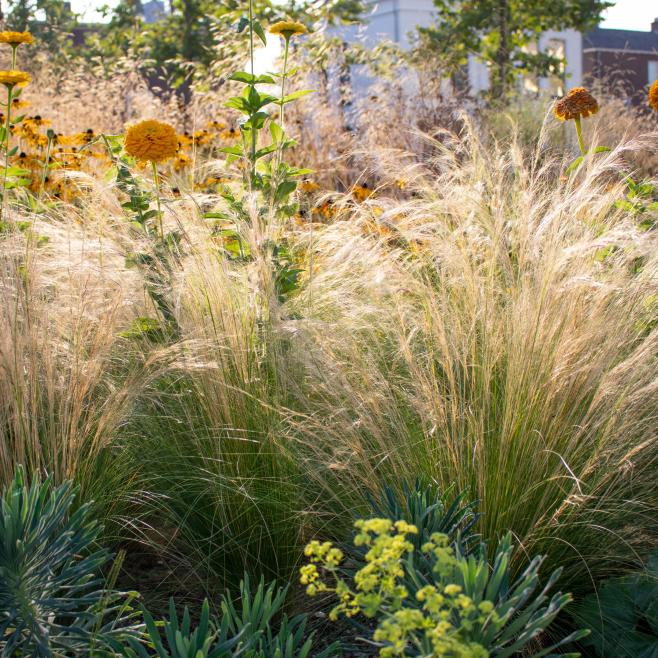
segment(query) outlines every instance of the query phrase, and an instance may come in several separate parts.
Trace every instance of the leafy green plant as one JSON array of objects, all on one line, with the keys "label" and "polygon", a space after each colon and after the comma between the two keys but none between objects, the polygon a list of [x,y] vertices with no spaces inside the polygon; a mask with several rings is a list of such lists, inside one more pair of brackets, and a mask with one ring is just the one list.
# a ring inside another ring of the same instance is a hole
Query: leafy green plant
[{"label": "leafy green plant", "polygon": [[55,656],[84,656],[101,654],[104,646],[114,639],[127,637],[135,630],[135,613],[130,604],[135,594],[124,594],[107,586],[101,572],[110,562],[110,553],[94,545],[101,529],[89,516],[89,505],[83,505],[72,511],[76,491],[69,482],[54,488],[49,478],[42,483],[36,478],[28,486],[23,468],[18,467],[13,482],[2,495],[0,518],[0,653],[4,656],[29,656],[36,658]]},{"label": "leafy green plant", "polygon": [[[537,648],[536,640],[552,623],[571,598],[568,594],[557,593],[548,598],[548,592],[559,578],[560,570],[554,572],[540,591],[538,573],[543,557],[535,557],[518,578],[513,578],[510,572],[512,545],[511,534],[506,535],[497,547],[492,566],[487,562],[485,546],[478,554],[465,555],[452,548],[447,534],[435,533],[418,551],[409,538],[418,535],[418,529],[405,521],[394,522],[389,519],[357,520],[354,545],[366,547],[365,564],[349,581],[343,578],[340,570],[344,552],[327,542],[312,541],[305,549],[310,563],[301,568],[301,581],[311,596],[321,593],[333,593],[339,600],[329,615],[331,619],[364,617],[375,621],[372,637],[381,657],[404,656],[468,656],[473,658],[491,656],[506,658],[524,651],[524,655],[537,657],[551,655],[555,649],[584,637],[588,631],[577,631],[545,647]],[[429,576],[415,568],[419,554],[433,566]],[[324,579],[328,573],[333,582]],[[362,632],[369,628],[363,624]]]},{"label": "leafy green plant", "polygon": [[204,601],[198,625],[192,630],[191,618],[188,608],[184,608],[182,619],[179,621],[175,603],[171,599],[169,618],[160,624],[156,623],[148,612],[144,610],[144,616],[147,633],[148,649],[143,642],[134,638],[129,638],[126,645],[117,645],[116,648],[119,653],[127,658],[148,658],[153,655],[162,658],[228,658],[244,654],[237,648],[242,633],[230,635],[227,620],[223,622],[219,628],[214,627],[210,619],[208,601]]},{"label": "leafy green plant", "polygon": [[198,625],[193,630],[189,610],[185,608],[180,622],[174,602],[170,601],[169,619],[160,624],[156,623],[148,612],[143,611],[148,635],[148,648],[136,638],[130,638],[125,646],[116,647],[125,658],[148,658],[153,655],[159,658],[235,658],[240,655],[249,658],[307,658],[312,655],[316,658],[325,658],[335,654],[339,646],[335,644],[312,654],[314,634],[306,631],[307,617],[304,613],[290,619],[285,615],[281,616],[278,631],[274,631],[274,621],[280,614],[288,590],[271,583],[266,587],[262,578],[255,592],[251,592],[247,576],[240,585],[241,607],[237,608],[229,597],[224,596],[221,603],[222,615],[218,621],[211,617],[207,599],[203,604]]},{"label": "leafy green plant", "polygon": [[[299,177],[312,173],[310,169],[290,165],[283,160],[284,152],[296,146],[298,142],[285,132],[285,106],[309,94],[311,90],[297,90],[286,94],[286,82],[296,71],[288,67],[290,43],[293,36],[306,32],[306,28],[300,23],[283,23],[292,27],[288,30],[277,31],[284,39],[284,59],[282,72],[257,75],[254,70],[254,44],[256,37],[266,46],[267,40],[261,23],[256,19],[250,1],[248,18],[244,17],[238,27],[239,31],[249,30],[250,71],[236,71],[229,79],[244,85],[243,92],[230,98],[225,105],[243,115],[240,125],[241,143],[221,149],[229,166],[237,164],[243,179],[244,194],[238,196],[226,188],[222,195],[227,205],[227,212],[211,213],[206,217],[231,222],[223,230],[234,246],[233,258],[247,262],[262,258],[267,264],[268,279],[260,282],[260,294],[266,298],[272,291],[280,303],[297,289],[301,271],[290,262],[287,245],[280,235],[278,221],[292,217],[300,207],[292,198]],[[260,230],[267,235],[266,239],[257,241],[256,249],[247,247],[246,235],[253,226],[261,224]],[[259,85],[271,85],[280,84],[280,94],[276,96],[259,89]],[[250,213],[248,208],[254,201],[255,194],[258,201],[258,209]],[[278,113],[273,111],[273,106],[278,106]]]},{"label": "leafy green plant", "polygon": [[658,551],[654,551],[644,570],[637,573],[605,581],[597,592],[586,597],[572,610],[577,623],[591,627],[592,633],[583,643],[599,658],[650,658],[658,655]]},{"label": "leafy green plant", "polygon": [[407,482],[403,483],[401,497],[391,485],[385,486],[380,498],[368,497],[373,516],[395,520],[403,520],[413,525],[419,531],[409,538],[418,550],[435,533],[441,533],[448,536],[451,544],[459,543],[462,553],[469,553],[469,548],[478,544],[479,537],[473,530],[480,516],[477,510],[477,501],[466,502],[466,490],[455,495],[454,486],[443,492],[434,484],[424,485],[417,479],[412,489]]},{"label": "leafy green plant", "polygon": [[236,607],[232,600],[224,595],[222,600],[223,624],[227,619],[229,629],[234,633],[244,633],[243,642],[252,649],[249,655],[255,658],[268,658],[273,655],[279,658],[306,658],[311,655],[315,658],[325,658],[336,653],[339,645],[333,644],[320,652],[316,648],[312,654],[314,633],[307,633],[307,614],[300,614],[290,618],[283,613],[277,633],[273,630],[274,620],[280,613],[288,591],[288,587],[277,587],[274,582],[265,587],[263,578],[253,594],[251,591],[247,575],[240,584],[240,606]]},{"label": "leafy green plant", "polygon": [[[102,135],[102,139],[115,168],[117,188],[128,198],[122,204],[136,238],[146,238],[146,250],[126,254],[126,265],[138,267],[143,274],[146,289],[160,318],[141,318],[130,328],[128,335],[132,337],[139,336],[165,342],[180,335],[172,301],[172,280],[180,243],[180,234],[175,231],[164,233],[162,223],[162,213],[160,207],[157,170],[155,171],[157,208],[151,208],[154,196],[147,191],[143,190],[138,179],[132,174],[130,158],[122,154],[123,146],[121,138],[115,135]],[[140,325],[144,325],[144,330],[140,332]],[[157,331],[153,325],[160,325]]]}]

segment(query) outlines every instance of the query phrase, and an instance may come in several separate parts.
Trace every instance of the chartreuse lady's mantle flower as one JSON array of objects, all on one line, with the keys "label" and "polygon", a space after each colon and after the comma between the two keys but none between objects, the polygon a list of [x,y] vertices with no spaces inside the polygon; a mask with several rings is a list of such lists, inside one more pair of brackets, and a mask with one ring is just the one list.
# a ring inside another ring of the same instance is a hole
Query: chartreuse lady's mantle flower
[{"label": "chartreuse lady's mantle flower", "polygon": [[178,150],[178,138],[175,130],[171,125],[155,120],[145,120],[131,126],[127,129],[125,141],[125,151],[140,161],[148,161],[155,163],[163,161],[175,156]]},{"label": "chartreuse lady's mantle flower", "polygon": [[279,21],[269,26],[269,32],[272,34],[279,35],[288,40],[293,36],[307,33],[307,28],[302,23],[294,21]]},{"label": "chartreuse lady's mantle flower", "polygon": [[15,70],[0,70],[0,83],[8,87],[13,87],[16,85],[23,85],[31,82],[31,76],[26,72]]},{"label": "chartreuse lady's mantle flower", "polygon": [[658,80],[656,80],[651,86],[649,90],[648,99],[649,105],[658,113]]}]

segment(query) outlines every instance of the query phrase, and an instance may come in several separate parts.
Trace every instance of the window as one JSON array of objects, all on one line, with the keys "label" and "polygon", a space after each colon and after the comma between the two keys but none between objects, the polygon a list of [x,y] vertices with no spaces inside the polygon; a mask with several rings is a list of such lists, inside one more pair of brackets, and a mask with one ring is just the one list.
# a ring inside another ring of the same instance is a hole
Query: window
[{"label": "window", "polygon": [[552,71],[552,73],[549,77],[549,90],[554,95],[562,96],[565,92],[565,71],[566,49],[566,42],[564,39],[552,38],[547,41],[546,51],[549,55],[561,60],[556,70]]},{"label": "window", "polygon": [[658,60],[650,60],[648,63],[648,83],[651,84],[658,79]]}]

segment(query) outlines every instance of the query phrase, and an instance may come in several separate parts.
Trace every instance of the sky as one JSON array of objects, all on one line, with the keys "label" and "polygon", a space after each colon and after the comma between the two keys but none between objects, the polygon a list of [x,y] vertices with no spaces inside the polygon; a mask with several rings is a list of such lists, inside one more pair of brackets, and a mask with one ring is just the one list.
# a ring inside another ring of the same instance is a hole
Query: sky
[{"label": "sky", "polygon": [[[653,20],[658,17],[658,0],[617,0],[614,6],[608,9],[604,15],[604,19],[601,26],[606,28],[648,31]],[[96,10],[99,6],[115,4],[117,0],[72,0],[72,6],[73,10],[84,15],[85,20],[101,20]]]}]

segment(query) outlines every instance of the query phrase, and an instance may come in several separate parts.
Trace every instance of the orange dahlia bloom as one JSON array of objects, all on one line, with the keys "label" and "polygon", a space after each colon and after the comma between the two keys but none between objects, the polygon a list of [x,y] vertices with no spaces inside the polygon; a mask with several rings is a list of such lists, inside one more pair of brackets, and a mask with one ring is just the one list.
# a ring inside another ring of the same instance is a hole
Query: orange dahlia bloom
[{"label": "orange dahlia bloom", "polygon": [[175,130],[171,125],[155,120],[145,120],[129,127],[126,132],[125,143],[125,151],[140,161],[160,162],[175,156],[178,150],[178,138]]},{"label": "orange dahlia bloom", "polygon": [[658,80],[656,80],[651,86],[649,91],[648,98],[649,105],[658,113]]},{"label": "orange dahlia bloom", "polygon": [[587,117],[596,113],[599,108],[598,103],[588,90],[582,87],[577,87],[570,90],[567,95],[556,102],[554,108],[554,113],[557,118],[563,121],[570,120],[582,117]]}]

